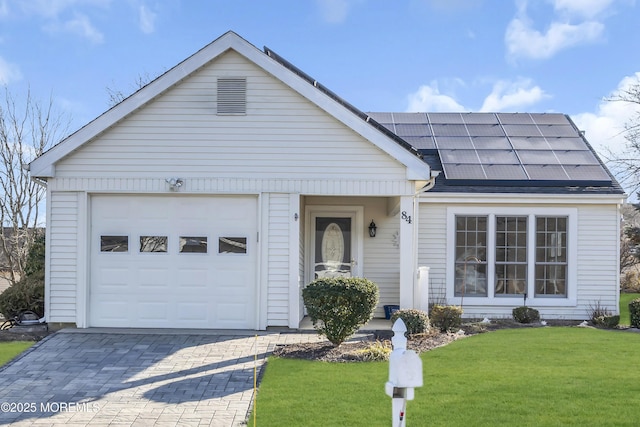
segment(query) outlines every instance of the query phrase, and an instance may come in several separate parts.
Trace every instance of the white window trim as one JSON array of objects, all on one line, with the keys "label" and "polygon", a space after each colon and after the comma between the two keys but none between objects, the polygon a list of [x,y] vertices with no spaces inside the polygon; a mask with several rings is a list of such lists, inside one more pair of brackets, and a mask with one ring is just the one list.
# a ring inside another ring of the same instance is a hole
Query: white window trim
[{"label": "white window trim", "polygon": [[[524,298],[520,296],[495,296],[495,222],[496,216],[527,216],[528,274],[527,295],[526,305],[534,307],[577,307],[577,276],[578,212],[577,208],[530,207],[447,207],[447,235],[446,296],[447,304],[471,306],[507,306],[514,307],[523,305]],[[456,215],[475,216],[487,216],[487,297],[454,297],[455,265],[455,219]],[[536,216],[567,216],[567,297],[535,297],[535,220]]]}]

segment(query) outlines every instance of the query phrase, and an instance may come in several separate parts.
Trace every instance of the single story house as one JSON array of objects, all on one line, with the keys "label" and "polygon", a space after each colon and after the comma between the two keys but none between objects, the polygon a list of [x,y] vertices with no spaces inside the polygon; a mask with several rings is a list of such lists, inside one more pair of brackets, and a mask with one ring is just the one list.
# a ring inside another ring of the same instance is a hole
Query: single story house
[{"label": "single story house", "polygon": [[426,309],[431,302],[462,305],[466,317],[510,317],[512,309],[525,303],[539,310],[543,319],[584,319],[593,304],[618,312],[620,207],[626,195],[568,116],[560,114],[497,113],[363,113],[269,49],[260,50],[233,32],[228,32],[56,145],[29,164],[31,177],[47,184],[46,315],[48,322],[88,327],[221,328],[238,329],[297,328],[305,313],[300,290],[316,277],[364,276],[379,285],[381,299],[376,315],[382,317],[384,305]]}]

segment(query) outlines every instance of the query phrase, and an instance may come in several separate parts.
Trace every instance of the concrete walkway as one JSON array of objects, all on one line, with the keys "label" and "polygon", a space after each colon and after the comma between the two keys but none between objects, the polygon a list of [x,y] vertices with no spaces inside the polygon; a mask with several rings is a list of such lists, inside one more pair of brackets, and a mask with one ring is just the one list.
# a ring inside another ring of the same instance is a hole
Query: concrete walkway
[{"label": "concrete walkway", "polygon": [[0,425],[23,426],[233,426],[244,425],[253,400],[254,366],[260,371],[267,355],[279,344],[319,341],[317,333],[280,333],[229,331],[225,332],[130,330],[63,330],[38,343],[23,355],[0,370]]}]

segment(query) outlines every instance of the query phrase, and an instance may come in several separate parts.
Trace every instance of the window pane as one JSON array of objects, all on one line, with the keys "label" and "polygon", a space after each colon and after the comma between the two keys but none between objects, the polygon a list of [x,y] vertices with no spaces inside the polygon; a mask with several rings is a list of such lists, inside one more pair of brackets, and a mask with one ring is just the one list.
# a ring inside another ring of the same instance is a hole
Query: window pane
[{"label": "window pane", "polygon": [[476,216],[456,216],[456,239],[455,284],[455,296],[487,296],[486,270],[486,236],[487,218]]},{"label": "window pane", "polygon": [[234,253],[247,254],[247,237],[219,237],[219,253]]},{"label": "window pane", "polygon": [[527,217],[506,217],[496,216],[496,260],[495,295],[506,295],[525,294],[527,286]]},{"label": "window pane", "polygon": [[156,252],[163,253],[167,252],[167,248],[168,236],[140,236],[140,252]]},{"label": "window pane", "polygon": [[128,252],[128,236],[101,236],[100,247],[101,252]]},{"label": "window pane", "polygon": [[536,257],[535,280],[535,290],[536,296],[567,296],[566,282],[567,270],[567,217],[538,217],[536,220]]},{"label": "window pane", "polygon": [[207,253],[207,237],[185,237],[181,236],[179,239],[179,249],[180,253]]}]

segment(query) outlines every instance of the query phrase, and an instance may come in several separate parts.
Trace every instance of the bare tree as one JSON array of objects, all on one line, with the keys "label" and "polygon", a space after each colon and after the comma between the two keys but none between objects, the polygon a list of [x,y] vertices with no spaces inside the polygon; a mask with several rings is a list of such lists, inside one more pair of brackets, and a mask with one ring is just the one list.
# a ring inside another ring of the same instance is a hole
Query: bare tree
[{"label": "bare tree", "polygon": [[25,166],[51,146],[67,131],[70,121],[63,122],[63,116],[54,112],[52,99],[46,104],[40,104],[33,99],[29,90],[19,103],[5,86],[3,99],[0,99],[0,191],[2,191],[0,202],[0,248],[3,258],[3,267],[8,273],[7,279],[13,284],[17,282],[23,274],[28,252],[34,237],[34,230],[41,225],[41,204],[45,196],[45,188],[31,179]]},{"label": "bare tree", "polygon": [[147,72],[146,72],[137,76],[133,83],[133,89],[127,94],[119,89],[115,89],[111,87],[106,87],[107,94],[109,98],[108,103],[109,107],[113,107],[121,102],[132,94],[145,86],[158,76],[154,77]]},{"label": "bare tree", "polygon": [[616,102],[620,102],[628,104],[628,108],[633,109],[634,113],[626,124],[623,132],[626,140],[626,150],[624,154],[615,154],[610,151],[606,159],[608,164],[615,170],[616,175],[620,182],[627,185],[633,192],[637,192],[640,188],[640,79],[638,81],[608,98],[607,101]]}]

